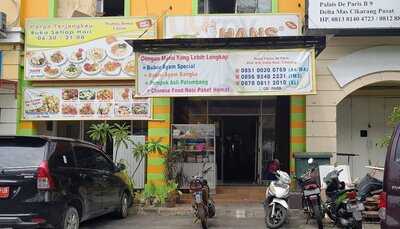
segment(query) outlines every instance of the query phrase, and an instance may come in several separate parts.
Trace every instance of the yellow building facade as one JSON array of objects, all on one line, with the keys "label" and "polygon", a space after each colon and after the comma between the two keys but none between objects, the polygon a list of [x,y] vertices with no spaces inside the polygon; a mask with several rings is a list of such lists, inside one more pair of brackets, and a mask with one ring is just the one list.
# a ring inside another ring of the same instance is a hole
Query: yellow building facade
[{"label": "yellow building facade", "polygon": [[[198,11],[199,0],[166,0],[162,1],[152,0],[145,0],[135,1],[125,0],[123,12],[124,16],[148,16],[157,18],[157,38],[162,40],[164,32],[164,17],[174,15],[196,15]],[[78,1],[73,0],[69,1],[45,0],[22,0],[20,8],[21,12],[19,26],[24,27],[26,19],[37,18],[71,17],[77,10],[89,16],[97,16],[96,1]],[[293,152],[306,152],[306,133],[305,96],[292,96],[290,100],[290,150],[291,154],[290,169],[293,174],[295,170],[294,165]],[[153,120],[148,121],[147,126],[148,139],[153,140],[161,139],[162,143],[166,144],[170,144],[171,127],[173,111],[172,110],[172,98],[153,98]],[[165,157],[156,153],[154,153],[148,156],[147,167],[147,184],[152,184],[162,189],[166,185],[165,170]],[[304,0],[271,0],[272,12],[277,13],[296,13],[304,15]],[[47,133],[40,130],[44,123],[25,121],[21,121],[21,113],[19,108],[17,119],[17,134],[23,135],[27,135],[39,133]],[[23,62],[21,57],[17,63],[19,73],[13,78],[16,79],[20,76],[19,83],[19,101],[21,101],[22,90],[28,85],[24,80],[22,67]],[[23,55],[14,53],[14,60],[16,55]],[[22,52],[22,44],[20,48]]]}]

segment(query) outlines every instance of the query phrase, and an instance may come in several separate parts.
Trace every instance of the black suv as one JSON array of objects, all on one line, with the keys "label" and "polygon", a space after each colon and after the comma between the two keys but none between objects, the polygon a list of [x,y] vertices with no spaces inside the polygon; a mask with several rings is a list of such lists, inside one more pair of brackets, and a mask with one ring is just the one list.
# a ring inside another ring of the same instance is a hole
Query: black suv
[{"label": "black suv", "polygon": [[46,227],[64,229],[79,229],[79,222],[108,213],[115,213],[118,217],[125,218],[128,214],[128,209],[131,205],[132,190],[129,184],[129,179],[124,170],[125,166],[118,164],[117,166],[96,146],[87,142],[65,138],[41,137],[0,136],[0,228],[8,227],[17,228],[29,228]]}]

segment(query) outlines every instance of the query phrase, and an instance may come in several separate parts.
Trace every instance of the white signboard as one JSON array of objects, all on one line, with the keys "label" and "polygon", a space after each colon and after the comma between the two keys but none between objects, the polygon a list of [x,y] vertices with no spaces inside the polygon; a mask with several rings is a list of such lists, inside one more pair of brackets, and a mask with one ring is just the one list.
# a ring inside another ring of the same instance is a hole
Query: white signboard
[{"label": "white signboard", "polygon": [[389,28],[400,28],[400,0],[308,0],[308,29],[358,29]]},{"label": "white signboard", "polygon": [[300,49],[296,50],[224,50],[202,51],[176,51],[160,54],[154,54],[140,53],[138,59],[138,91],[137,96],[147,97],[210,96],[235,96],[258,95],[277,95],[310,94],[315,93],[314,70],[314,51],[310,49]]},{"label": "white signboard", "polygon": [[165,38],[214,38],[237,37],[256,37],[279,36],[301,36],[301,26],[299,14],[261,14],[253,15],[220,15],[214,16],[210,15],[192,16],[170,16],[166,17],[165,28]]},{"label": "white signboard", "polygon": [[23,119],[28,120],[146,120],[151,119],[151,103],[150,99],[134,99],[134,89],[127,87],[99,87],[91,88],[69,87],[67,88],[26,88],[24,94],[24,115]]}]

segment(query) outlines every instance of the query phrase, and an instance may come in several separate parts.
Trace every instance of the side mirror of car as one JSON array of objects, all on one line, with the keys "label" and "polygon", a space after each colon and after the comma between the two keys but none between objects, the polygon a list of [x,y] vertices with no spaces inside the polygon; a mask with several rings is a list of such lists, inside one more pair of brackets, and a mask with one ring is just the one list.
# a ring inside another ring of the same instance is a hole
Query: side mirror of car
[{"label": "side mirror of car", "polygon": [[122,171],[126,169],[126,166],[122,163],[117,163],[116,168],[117,172],[118,172]]}]

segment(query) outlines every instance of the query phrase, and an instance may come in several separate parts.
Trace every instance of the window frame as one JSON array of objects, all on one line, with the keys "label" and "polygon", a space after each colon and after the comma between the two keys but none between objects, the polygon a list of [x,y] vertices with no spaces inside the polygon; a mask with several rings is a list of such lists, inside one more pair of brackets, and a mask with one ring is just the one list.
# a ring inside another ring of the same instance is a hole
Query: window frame
[{"label": "window frame", "polygon": [[397,163],[398,164],[400,164],[400,128],[397,129],[399,130],[395,130],[393,134],[393,148],[394,156],[393,161]]},{"label": "window frame", "polygon": [[[203,4],[204,12],[199,12],[199,14],[217,14],[221,12],[211,13],[210,12],[210,2],[213,1],[219,1],[217,0],[203,0]],[[235,3],[234,12],[228,14],[244,14],[242,13],[238,13],[237,11],[238,7],[238,0],[235,0]],[[267,0],[271,2],[270,3],[271,8],[270,12],[260,12],[263,13],[272,13],[274,12],[273,7],[273,1],[275,0]],[[257,1],[257,5],[256,10],[254,13],[260,13],[259,10],[259,0],[255,0]],[[197,6],[198,10],[200,6],[198,2]],[[251,13],[244,13],[245,14],[253,14]]]}]

